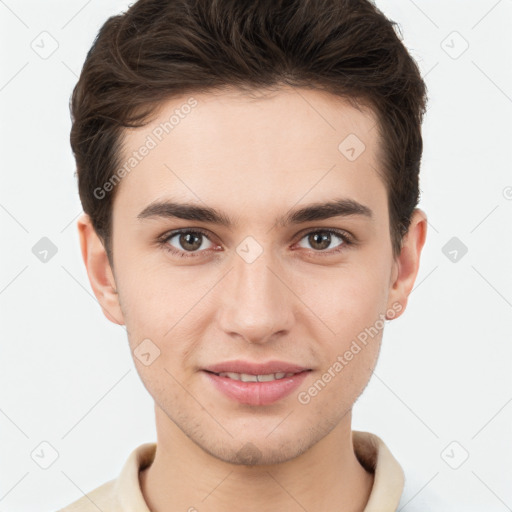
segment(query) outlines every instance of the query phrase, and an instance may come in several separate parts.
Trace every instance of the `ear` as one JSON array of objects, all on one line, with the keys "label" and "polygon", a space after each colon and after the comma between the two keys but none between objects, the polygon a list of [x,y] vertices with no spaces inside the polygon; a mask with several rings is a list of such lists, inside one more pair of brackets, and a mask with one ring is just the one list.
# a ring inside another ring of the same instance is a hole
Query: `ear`
[{"label": "ear", "polygon": [[114,275],[109,263],[107,254],[103,244],[93,227],[89,215],[84,213],[80,217],[77,222],[83,261],[84,261],[91,286],[105,316],[112,322],[119,325],[124,325],[124,320],[120,305],[115,283]]},{"label": "ear", "polygon": [[392,308],[396,313],[393,318],[400,316],[406,308],[409,295],[413,288],[419,269],[421,251],[424,245],[426,239],[427,225],[427,218],[425,213],[421,210],[416,208],[413,213],[408,231],[404,236],[402,243],[402,249],[395,261],[391,281],[391,286],[388,298],[388,310]]}]

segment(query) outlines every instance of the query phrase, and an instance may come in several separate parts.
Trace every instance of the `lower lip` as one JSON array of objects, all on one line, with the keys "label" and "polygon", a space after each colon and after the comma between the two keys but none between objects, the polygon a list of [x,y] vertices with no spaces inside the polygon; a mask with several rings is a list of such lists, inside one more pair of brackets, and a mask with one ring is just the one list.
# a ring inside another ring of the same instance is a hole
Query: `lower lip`
[{"label": "lower lip", "polygon": [[230,398],[235,400],[242,404],[255,405],[266,405],[271,404],[287,396],[297,389],[311,371],[304,371],[289,377],[267,382],[243,382],[226,377],[222,377],[210,372],[203,371],[212,384],[220,391]]}]

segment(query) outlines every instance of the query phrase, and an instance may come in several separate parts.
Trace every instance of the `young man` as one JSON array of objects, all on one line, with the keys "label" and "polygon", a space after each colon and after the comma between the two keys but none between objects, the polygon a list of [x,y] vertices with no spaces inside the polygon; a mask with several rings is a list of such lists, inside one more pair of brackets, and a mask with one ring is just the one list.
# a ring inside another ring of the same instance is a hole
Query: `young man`
[{"label": "young man", "polygon": [[108,320],[126,326],[136,369],[155,402],[157,443],[142,444],[132,452],[119,476],[77,500],[62,511],[214,512],[229,511],[387,512],[396,510],[404,484],[403,470],[382,439],[369,432],[351,431],[351,409],[369,381],[378,358],[385,321],[402,315],[416,277],[426,234],[426,216],[418,207],[418,177],[422,148],[421,125],[427,94],[417,67],[395,33],[392,23],[367,0],[250,0],[139,0],[124,14],[107,20],[89,53],[73,95],[71,144],[76,158],[80,196],[85,212],[78,223],[83,256],[92,288]]}]

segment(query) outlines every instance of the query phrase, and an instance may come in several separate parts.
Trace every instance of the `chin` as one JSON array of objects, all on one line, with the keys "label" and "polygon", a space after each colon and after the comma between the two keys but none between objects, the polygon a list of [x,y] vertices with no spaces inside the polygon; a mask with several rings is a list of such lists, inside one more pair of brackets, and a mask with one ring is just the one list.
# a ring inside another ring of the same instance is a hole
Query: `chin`
[{"label": "chin", "polygon": [[239,436],[235,435],[224,442],[220,442],[216,439],[210,439],[208,444],[195,441],[202,449],[210,455],[218,459],[230,464],[245,466],[271,465],[284,463],[297,457],[309,449],[317,440],[312,438],[306,439],[283,431],[280,436],[273,432],[271,436],[267,434],[261,434],[261,436]]}]

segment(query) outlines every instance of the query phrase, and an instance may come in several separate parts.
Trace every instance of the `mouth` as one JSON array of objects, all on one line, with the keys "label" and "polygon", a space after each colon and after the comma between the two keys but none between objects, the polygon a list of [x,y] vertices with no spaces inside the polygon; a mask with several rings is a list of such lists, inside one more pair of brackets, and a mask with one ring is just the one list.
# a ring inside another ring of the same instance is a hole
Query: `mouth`
[{"label": "mouth", "polygon": [[289,395],[302,384],[307,375],[314,370],[283,361],[274,361],[261,364],[241,361],[229,361],[205,368],[202,372],[207,378],[208,382],[224,396],[239,403],[256,406],[269,405],[282,399]]},{"label": "mouth", "polygon": [[272,380],[286,377],[290,374],[296,374],[305,371],[310,370],[310,368],[298,365],[290,362],[274,360],[263,363],[258,363],[249,361],[237,360],[232,360],[211,365],[204,368],[204,370],[217,375],[223,374],[254,377],[267,377]]},{"label": "mouth", "polygon": [[[222,372],[218,373],[205,370],[206,372],[211,373],[220,377],[225,377],[234,380],[244,382],[269,382],[286,378],[291,377],[298,374],[303,372],[279,372],[267,374],[257,374],[257,375],[246,373],[226,372]],[[312,371],[310,370],[303,370],[306,371]]]}]

